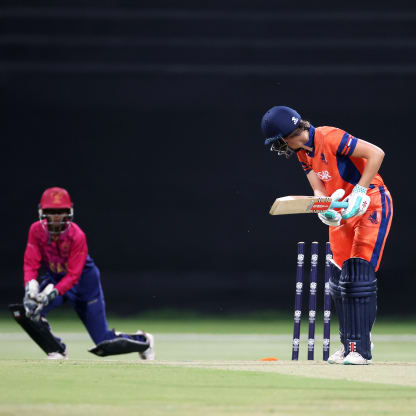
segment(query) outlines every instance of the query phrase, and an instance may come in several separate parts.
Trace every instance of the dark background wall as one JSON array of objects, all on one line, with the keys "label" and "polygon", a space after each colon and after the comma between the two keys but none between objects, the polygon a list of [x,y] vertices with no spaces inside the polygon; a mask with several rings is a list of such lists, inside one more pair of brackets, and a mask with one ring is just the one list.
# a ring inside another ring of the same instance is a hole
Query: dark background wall
[{"label": "dark background wall", "polygon": [[414,100],[416,89],[416,8],[413,2],[348,2],[348,6],[334,6],[334,2],[230,1],[197,2],[193,1],[39,1],[2,1],[0,8],[0,68],[2,168],[2,217],[0,300],[2,307],[22,296],[22,259],[29,224],[36,220],[38,201],[43,190],[50,186],[67,187],[75,203],[76,222],[86,231],[91,254],[101,270],[109,310],[125,313],[174,307],[224,313],[270,309],[289,310],[292,306],[297,241],[327,241],[327,228],[314,216],[269,217],[268,210],[276,196],[310,193],[309,186],[295,160],[278,159],[264,148],[259,126],[263,113],[273,105],[291,105],[315,125],[334,125],[382,147],[386,153],[381,173],[394,198],[395,216],[379,276],[380,313],[414,313],[413,293],[416,288],[413,260],[413,184]]}]

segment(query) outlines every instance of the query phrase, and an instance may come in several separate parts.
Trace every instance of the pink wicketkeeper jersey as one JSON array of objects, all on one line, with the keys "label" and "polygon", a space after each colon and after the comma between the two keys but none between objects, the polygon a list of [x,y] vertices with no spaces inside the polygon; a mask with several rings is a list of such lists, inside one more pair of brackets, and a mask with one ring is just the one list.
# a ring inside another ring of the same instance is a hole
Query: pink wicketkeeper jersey
[{"label": "pink wicketkeeper jersey", "polygon": [[[313,148],[312,152],[301,150],[297,152],[298,158],[306,174],[313,170],[324,184],[328,195],[330,195],[336,190],[341,188],[346,191],[346,195],[350,194],[353,188],[359,181],[366,164],[366,159],[360,158],[352,157],[358,139],[355,137],[338,128],[325,126],[315,128],[311,126],[309,133],[309,140],[306,145]],[[377,174],[372,181],[372,185],[376,186],[380,186],[384,185],[381,175]]]},{"label": "pink wicketkeeper jersey", "polygon": [[85,235],[78,225],[71,223],[69,229],[62,233],[56,241],[50,238],[49,234],[44,228],[46,225],[46,219],[43,227],[41,221],[37,221],[31,225],[29,232],[28,240],[24,256],[24,284],[38,277],[38,271],[41,265],[45,266],[51,273],[64,275],[61,279],[55,286],[61,295],[78,283],[88,256],[88,249]]}]

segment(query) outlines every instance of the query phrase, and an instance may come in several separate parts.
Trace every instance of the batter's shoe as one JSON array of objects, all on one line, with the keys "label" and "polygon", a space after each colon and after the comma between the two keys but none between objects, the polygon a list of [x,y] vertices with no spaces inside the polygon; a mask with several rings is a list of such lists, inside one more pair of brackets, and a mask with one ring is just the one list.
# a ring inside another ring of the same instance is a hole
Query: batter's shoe
[{"label": "batter's shoe", "polygon": [[362,355],[357,352],[350,352],[345,358],[343,362],[344,365],[368,365],[372,363],[372,360],[365,359]]},{"label": "batter's shoe", "polygon": [[338,350],[331,355],[328,359],[327,362],[330,364],[344,364],[344,358],[345,350],[344,345],[341,345]]},{"label": "batter's shoe", "polygon": [[141,335],[145,335],[144,336],[149,344],[149,347],[143,352],[139,353],[140,357],[144,360],[154,360],[155,358],[154,341],[154,337],[153,335],[149,333],[141,332]]}]

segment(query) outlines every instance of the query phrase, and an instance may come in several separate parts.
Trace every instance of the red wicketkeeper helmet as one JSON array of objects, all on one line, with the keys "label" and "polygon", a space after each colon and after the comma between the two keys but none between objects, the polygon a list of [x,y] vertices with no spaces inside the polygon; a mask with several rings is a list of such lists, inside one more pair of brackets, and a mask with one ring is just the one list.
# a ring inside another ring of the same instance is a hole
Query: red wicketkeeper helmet
[{"label": "red wicketkeeper helmet", "polygon": [[56,236],[68,230],[73,219],[73,204],[68,192],[65,189],[57,187],[53,187],[45,190],[41,198],[39,206],[39,218],[42,224],[43,228],[51,234]]},{"label": "red wicketkeeper helmet", "polygon": [[40,209],[63,209],[65,208],[70,209],[74,206],[68,193],[65,189],[57,187],[53,187],[45,190],[41,197],[40,204]]}]

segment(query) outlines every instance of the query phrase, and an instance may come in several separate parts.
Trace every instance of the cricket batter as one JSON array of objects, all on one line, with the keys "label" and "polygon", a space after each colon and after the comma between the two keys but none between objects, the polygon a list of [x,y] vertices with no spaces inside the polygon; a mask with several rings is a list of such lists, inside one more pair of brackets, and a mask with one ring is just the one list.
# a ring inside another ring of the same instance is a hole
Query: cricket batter
[{"label": "cricket batter", "polygon": [[334,200],[348,202],[348,207],[338,211],[331,209],[317,215],[319,219],[329,227],[329,238],[335,264],[332,269],[330,284],[331,295],[339,318],[340,328],[341,347],[329,357],[328,363],[360,365],[370,364],[372,359],[370,332],[376,318],[377,282],[376,273],[379,268],[386,240],[390,229],[393,213],[393,205],[391,195],[378,172],[385,154],[379,147],[357,138],[338,128],[326,126],[316,128],[306,121],[293,109],[283,106],[275,106],[268,110],[262,119],[261,126],[267,145],[271,145],[271,150],[287,158],[296,153],[299,161],[316,196],[332,196]]},{"label": "cricket batter", "polygon": [[[24,256],[24,278],[25,292],[23,305],[10,305],[10,309],[17,321],[44,351],[50,359],[63,359],[67,357],[66,345],[59,338],[54,336],[46,319],[48,312],[66,302],[70,303],[85,326],[96,346],[89,351],[100,356],[138,352],[141,358],[147,360],[154,360],[154,337],[150,334],[139,331],[135,334],[126,334],[110,330],[107,323],[104,297],[100,279],[100,272],[89,254],[85,235],[78,225],[73,222],[73,204],[67,191],[62,188],[54,187],[45,190],[39,203],[39,221],[34,222],[30,227],[27,245]],[[37,276],[42,265],[46,271],[45,275]]]}]

